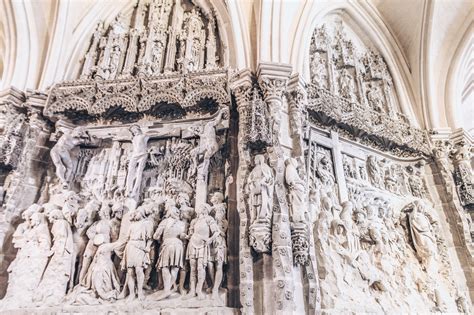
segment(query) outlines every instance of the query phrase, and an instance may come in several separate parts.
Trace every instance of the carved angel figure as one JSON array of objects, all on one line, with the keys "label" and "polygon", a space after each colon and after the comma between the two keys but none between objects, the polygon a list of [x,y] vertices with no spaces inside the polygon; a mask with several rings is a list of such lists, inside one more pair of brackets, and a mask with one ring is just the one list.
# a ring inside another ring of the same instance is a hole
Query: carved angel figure
[{"label": "carved angel figure", "polygon": [[249,204],[251,208],[251,220],[252,224],[255,220],[262,221],[269,221],[271,218],[273,203],[274,177],[273,170],[266,164],[264,155],[255,155],[255,166],[248,176],[246,191],[249,197]]}]

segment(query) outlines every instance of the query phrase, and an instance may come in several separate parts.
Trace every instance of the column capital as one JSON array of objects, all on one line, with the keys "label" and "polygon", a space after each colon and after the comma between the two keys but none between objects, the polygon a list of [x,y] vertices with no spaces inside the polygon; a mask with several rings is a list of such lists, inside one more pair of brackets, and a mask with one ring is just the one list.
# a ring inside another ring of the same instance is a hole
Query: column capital
[{"label": "column capital", "polygon": [[286,90],[287,83],[289,79],[292,70],[291,66],[287,64],[275,63],[259,63],[257,71],[257,75],[258,81],[263,92],[266,101],[273,99],[281,100],[283,94]]}]

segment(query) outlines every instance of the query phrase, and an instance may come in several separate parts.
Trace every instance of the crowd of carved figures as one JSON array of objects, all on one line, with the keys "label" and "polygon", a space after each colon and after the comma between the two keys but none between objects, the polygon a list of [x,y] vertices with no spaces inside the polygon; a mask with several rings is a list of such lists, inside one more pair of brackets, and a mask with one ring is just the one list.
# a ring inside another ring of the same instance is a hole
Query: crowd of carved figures
[{"label": "crowd of carved figures", "polygon": [[105,30],[103,23],[99,23],[93,36],[91,44],[85,58],[81,75],[81,79],[99,79],[110,80],[129,77],[136,75],[143,77],[176,71],[188,72],[202,70],[212,70],[219,66],[222,54],[222,49],[218,43],[218,34],[217,25],[212,11],[205,12],[194,6],[187,0],[154,0],[152,1],[139,1],[132,15],[130,24],[125,22],[125,17],[119,15],[109,27]]},{"label": "crowd of carved figures", "polygon": [[[48,179],[39,200],[22,213],[23,220],[13,235],[13,244],[19,251],[9,267],[9,283],[4,302],[23,307],[34,305],[81,304],[109,303],[118,300],[144,300],[147,291],[147,298],[156,301],[182,296],[183,300],[196,298],[203,301],[210,292],[215,303],[224,303],[219,291],[224,281],[224,266],[227,262],[227,206],[224,193],[224,174],[217,160],[221,159],[216,128],[223,118],[222,110],[215,120],[188,128],[200,136],[197,140],[172,139],[149,141],[151,136],[138,125],[129,127],[130,142],[115,142],[108,148],[96,147],[105,141],[90,135],[84,127],[77,127],[71,131],[63,130],[50,153],[56,172],[56,179]],[[208,194],[208,172],[213,176]]]}]

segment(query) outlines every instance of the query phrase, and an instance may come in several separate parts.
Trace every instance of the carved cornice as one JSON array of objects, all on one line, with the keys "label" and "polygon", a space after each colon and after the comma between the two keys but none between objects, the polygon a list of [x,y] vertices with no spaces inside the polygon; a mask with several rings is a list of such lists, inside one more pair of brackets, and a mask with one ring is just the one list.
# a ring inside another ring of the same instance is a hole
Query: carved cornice
[{"label": "carved cornice", "polygon": [[427,133],[410,125],[408,121],[403,116],[397,117],[392,117],[380,112],[373,110],[362,104],[357,102],[352,102],[344,98],[335,95],[326,89],[320,88],[313,84],[308,85],[308,111],[311,118],[326,125],[336,125],[341,128],[358,137],[371,139],[386,149],[390,150],[397,148],[410,151],[421,154],[430,155],[431,152],[428,140]]},{"label": "carved cornice", "polygon": [[[177,73],[144,78],[137,78],[121,79],[108,81],[80,80],[58,84],[53,87],[44,110],[44,114],[51,117],[58,116],[64,116],[68,118],[73,118],[78,115],[85,117],[86,119],[105,118],[113,111],[119,109],[128,114],[137,114],[142,113],[154,115],[158,118],[168,119],[181,118],[194,115],[200,115],[209,112],[215,112],[218,108],[210,108],[207,101],[211,100],[219,108],[226,107],[230,104],[230,96],[228,88],[228,70],[216,70],[214,71],[202,71],[185,74]],[[156,110],[163,110],[163,114],[156,115]]]}]

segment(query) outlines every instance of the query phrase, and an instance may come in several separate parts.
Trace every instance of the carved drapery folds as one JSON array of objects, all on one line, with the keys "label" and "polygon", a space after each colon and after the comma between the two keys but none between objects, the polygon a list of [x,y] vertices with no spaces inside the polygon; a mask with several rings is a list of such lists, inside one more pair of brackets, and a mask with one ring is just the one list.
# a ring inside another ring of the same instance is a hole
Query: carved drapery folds
[{"label": "carved drapery folds", "polygon": [[364,138],[385,149],[393,149],[400,148],[406,151],[419,152],[429,155],[430,151],[427,142],[427,134],[421,130],[412,126],[407,119],[398,109],[397,99],[391,76],[383,57],[372,49],[366,47],[362,44],[357,47],[356,43],[347,35],[342,20],[331,23],[324,24],[314,30],[310,48],[310,69],[311,81],[308,87],[308,111],[312,119],[326,125],[333,124],[345,130],[357,137]]},{"label": "carved drapery folds", "polygon": [[453,158],[454,174],[454,178],[457,189],[462,205],[468,209],[474,209],[474,181],[473,170],[471,165],[472,153],[472,146],[470,146],[466,143],[459,143],[452,152]]}]

